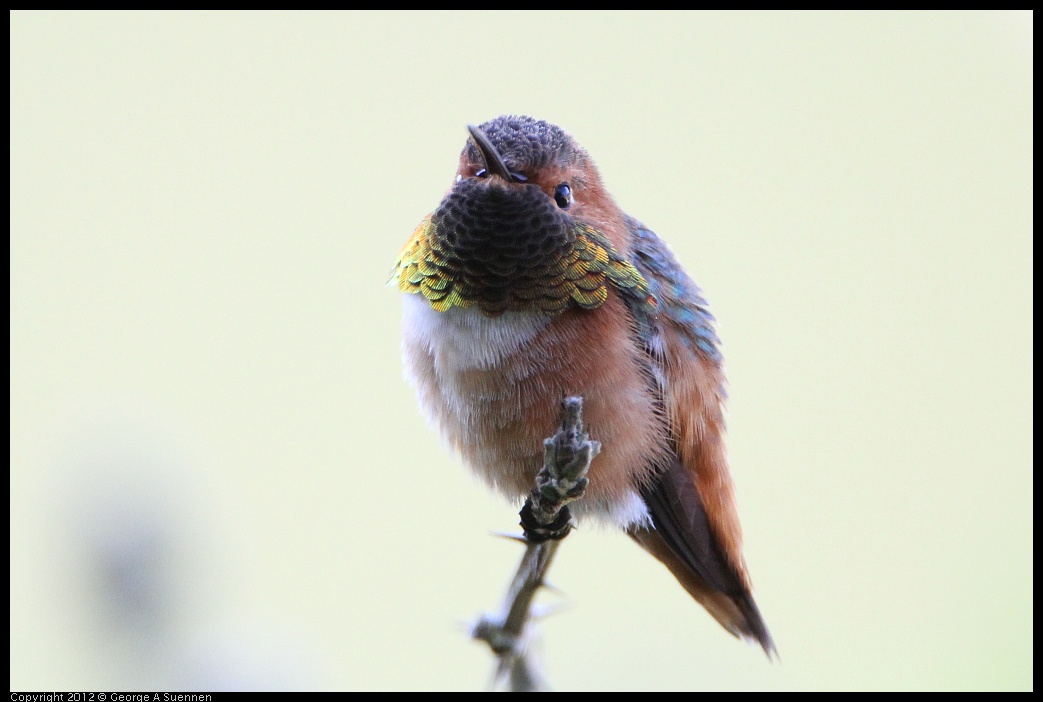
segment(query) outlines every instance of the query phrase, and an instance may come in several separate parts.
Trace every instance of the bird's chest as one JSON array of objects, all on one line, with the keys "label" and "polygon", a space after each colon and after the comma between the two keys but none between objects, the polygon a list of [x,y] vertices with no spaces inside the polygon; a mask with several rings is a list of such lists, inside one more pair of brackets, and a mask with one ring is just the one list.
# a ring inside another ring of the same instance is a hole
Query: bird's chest
[{"label": "bird's chest", "polygon": [[662,460],[666,446],[665,431],[648,374],[642,371],[640,350],[633,342],[622,304],[613,298],[597,310],[568,310],[558,315],[512,312],[490,317],[475,309],[454,307],[443,312],[435,311],[421,295],[406,295],[403,351],[408,375],[431,422],[479,475],[510,498],[524,496],[532,489],[534,476],[542,464],[543,440],[553,434],[561,420],[561,402],[570,395],[584,397],[584,420],[592,438],[602,443],[603,451],[591,466],[591,486],[583,502],[586,510],[605,511],[629,524],[637,513],[631,508],[635,489]]},{"label": "bird's chest", "polygon": [[426,386],[438,392],[424,400],[446,404],[439,413],[455,416],[458,422],[469,423],[479,420],[478,413],[484,413],[487,421],[502,422],[516,409],[527,403],[519,394],[532,390],[532,379],[546,369],[552,349],[559,345],[548,327],[553,320],[553,316],[524,312],[511,312],[489,317],[476,308],[452,308],[443,312],[434,311],[420,295],[408,295],[405,301],[405,325],[404,346],[408,371],[421,390]]}]

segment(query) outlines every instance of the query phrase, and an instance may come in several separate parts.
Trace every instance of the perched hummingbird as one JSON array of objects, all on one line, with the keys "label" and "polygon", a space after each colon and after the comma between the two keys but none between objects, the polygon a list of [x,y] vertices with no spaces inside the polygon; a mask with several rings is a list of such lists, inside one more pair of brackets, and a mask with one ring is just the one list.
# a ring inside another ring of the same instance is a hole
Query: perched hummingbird
[{"label": "perched hummingbird", "polygon": [[669,569],[685,589],[731,634],[757,641],[771,657],[776,648],[752,597],[724,441],[724,376],[714,320],[700,291],[658,236],[617,207],[589,154],[558,126],[524,116],[501,116],[470,130],[452,186],[435,211],[422,221],[402,250],[392,277],[405,296],[403,351],[407,373],[430,420],[479,476],[510,499],[525,499],[543,462],[543,439],[555,433],[563,398],[582,395],[586,429],[603,447],[590,466],[586,495],[570,506],[578,520],[596,519],[616,524]]}]

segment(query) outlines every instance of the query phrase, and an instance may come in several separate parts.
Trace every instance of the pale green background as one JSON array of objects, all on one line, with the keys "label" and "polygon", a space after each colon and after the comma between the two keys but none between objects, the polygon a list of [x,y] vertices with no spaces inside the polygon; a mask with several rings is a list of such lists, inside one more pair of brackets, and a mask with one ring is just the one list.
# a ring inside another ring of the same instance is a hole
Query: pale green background
[{"label": "pale green background", "polygon": [[[720,322],[730,380],[730,446],[757,599],[779,646],[781,664],[725,635],[659,565],[619,534],[584,530],[567,540],[551,573],[566,610],[543,621],[542,644],[549,680],[563,689],[1028,689],[1032,687],[1032,14],[666,14],[580,13],[220,14],[15,12],[11,17],[11,681],[14,689],[113,689],[194,686],[480,690],[489,680],[490,655],[464,635],[467,621],[497,604],[520,550],[489,533],[514,530],[516,512],[480,487],[427,429],[400,371],[399,293],[383,286],[399,248],[449,185],[467,125],[511,111],[563,125],[593,154],[620,205],[662,234],[704,289]],[[103,550],[150,528],[161,535],[153,565],[161,614],[145,626],[120,620],[97,573]]]}]

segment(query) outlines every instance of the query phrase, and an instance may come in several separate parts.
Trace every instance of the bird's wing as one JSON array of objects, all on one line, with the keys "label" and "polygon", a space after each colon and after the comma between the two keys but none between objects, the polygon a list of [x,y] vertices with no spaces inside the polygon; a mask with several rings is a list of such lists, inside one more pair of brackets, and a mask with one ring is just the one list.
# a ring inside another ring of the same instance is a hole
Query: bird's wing
[{"label": "bird's wing", "polygon": [[751,596],[749,579],[741,548],[741,533],[724,443],[724,376],[714,320],[701,293],[660,238],[634,220],[629,222],[631,260],[647,281],[657,304],[653,313],[637,305],[630,306],[668,422],[674,456],[670,465],[660,467],[658,480],[642,490],[655,528],[635,531],[632,536],[668,567],[685,587],[731,633],[756,639],[770,655],[775,647]]}]

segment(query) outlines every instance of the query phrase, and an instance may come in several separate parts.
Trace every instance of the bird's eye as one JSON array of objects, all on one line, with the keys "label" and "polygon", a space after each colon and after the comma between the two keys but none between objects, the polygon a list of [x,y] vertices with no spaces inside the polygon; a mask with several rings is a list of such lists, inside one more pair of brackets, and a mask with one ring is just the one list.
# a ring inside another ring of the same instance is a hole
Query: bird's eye
[{"label": "bird's eye", "polygon": [[475,172],[474,176],[478,178],[483,178],[487,176],[488,174],[486,169],[480,169]]},{"label": "bird's eye", "polygon": [[558,206],[562,209],[567,209],[572,202],[572,195],[570,186],[566,183],[562,183],[555,188],[554,199]]}]

